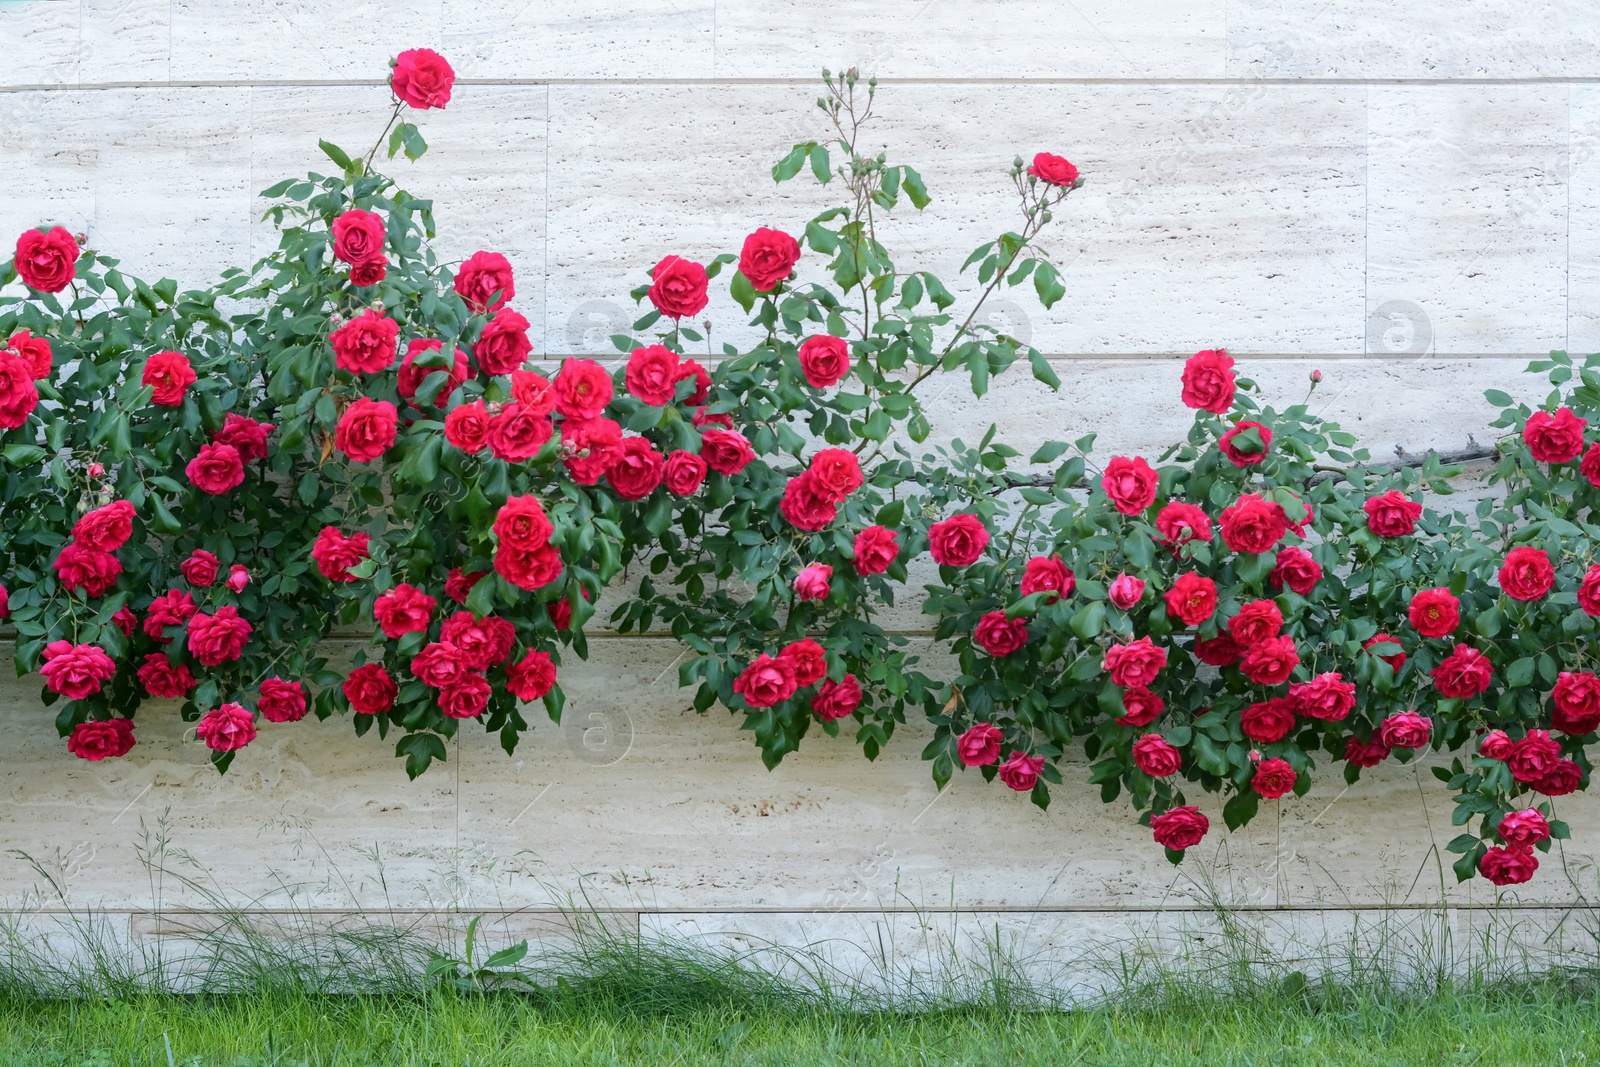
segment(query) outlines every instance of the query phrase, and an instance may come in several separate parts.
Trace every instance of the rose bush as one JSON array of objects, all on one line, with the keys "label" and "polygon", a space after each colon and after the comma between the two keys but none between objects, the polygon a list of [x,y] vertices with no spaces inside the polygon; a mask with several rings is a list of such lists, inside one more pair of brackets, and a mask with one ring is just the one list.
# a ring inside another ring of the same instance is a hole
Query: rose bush
[{"label": "rose bush", "polygon": [[[1221,348],[1191,357],[1173,400],[1196,412],[1188,438],[1159,457],[1095,456],[1093,437],[1044,445],[1026,462],[992,430],[977,443],[935,441],[917,389],[939,374],[963,374],[976,395],[1020,361],[1052,389],[1061,384],[1041,353],[984,323],[979,310],[995,291],[1028,283],[1047,308],[1067,291],[1039,238],[1081,179],[1074,164],[1046,152],[1010,167],[1021,223],[973,252],[967,311],[935,273],[898,266],[878,237],[894,212],[930,202],[916,170],[858,148],[876,91],[853,72],[825,76],[829,140],[796,145],[772,170],[779,183],[809,172],[838,202],[812,219],[759,229],[704,262],[670,249],[640,274],[641,317],[616,342],[619,361],[537,358],[509,259],[489,249],[450,265],[434,254],[432,208],[372,168],[379,150],[417,158],[427,146],[405,111],[447,107],[455,78],[443,56],[417,49],[395,59],[390,123],[365,158],[321,143],[339,173],[286,180],[266,190],[279,248],[203,291],[143,282],[60,226],[24,232],[0,280],[26,289],[0,301],[1,613],[17,629],[16,668],[40,673],[69,752],[92,761],[128,754],[143,701],[174,699],[221,771],[260,734],[315,716],[348,715],[357,733],[392,734],[412,777],[440,758],[463,720],[476,719],[513,751],[535,700],[559,720],[566,657],[587,655],[585,628],[608,587],[616,632],[669,632],[689,650],[679,674],[701,712],[719,703],[739,714],[771,767],[815,728],[832,737],[848,728],[871,760],[912,713],[934,724],[925,756],[940,787],[965,768],[1047,804],[1064,756],[1081,746],[1106,802],[1126,792],[1175,862],[1211,830],[1184,788],[1221,793],[1229,828],[1312,784],[1319,760],[1345,763],[1344,775],[1439,748],[1464,753],[1434,772],[1457,791],[1457,872],[1508,884],[1531,878],[1540,852],[1567,834],[1552,799],[1587,786],[1600,689],[1587,648],[1600,604],[1588,511],[1600,498],[1599,371],[1558,354],[1537,364],[1557,388],[1539,412],[1505,397],[1489,497],[1468,514],[1442,507],[1458,471],[1437,460],[1380,465],[1304,403],[1272,407]],[[927,663],[881,616],[916,583],[945,657]],[[700,322],[715,283],[748,314],[754,343],[712,350]],[[328,635],[354,627],[373,635],[348,669],[336,669],[320,651]]]}]

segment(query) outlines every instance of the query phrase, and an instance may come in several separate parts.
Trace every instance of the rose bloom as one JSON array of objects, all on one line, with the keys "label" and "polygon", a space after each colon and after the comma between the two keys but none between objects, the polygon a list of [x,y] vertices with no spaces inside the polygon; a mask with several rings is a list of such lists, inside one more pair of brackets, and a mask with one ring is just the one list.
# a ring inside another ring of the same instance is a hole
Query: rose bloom
[{"label": "rose bloom", "polygon": [[1600,727],[1600,679],[1590,672],[1561,672],[1552,693],[1552,727],[1573,736],[1585,736]]},{"label": "rose bloom", "polygon": [[331,332],[329,339],[339,369],[352,373],[376,374],[387,370],[395,364],[399,323],[369,308],[345,325]]},{"label": "rose bloom", "polygon": [[388,639],[395,640],[410,632],[427,632],[437,601],[420,588],[406,583],[400,583],[377,598],[373,607],[374,617]]},{"label": "rose bloom", "polygon": [[1159,477],[1142,457],[1117,457],[1109,460],[1102,481],[1102,487],[1116,510],[1125,515],[1140,515],[1155,501],[1159,485]]},{"label": "rose bloom", "polygon": [[447,717],[458,719],[468,719],[477,717],[485,710],[492,693],[492,688],[484,676],[475,672],[467,672],[456,682],[440,691],[437,700],[438,706]]},{"label": "rose bloom", "polygon": [[1535,809],[1530,808],[1509,812],[1503,818],[1496,829],[1500,837],[1509,847],[1527,849],[1551,837],[1548,821],[1543,814]]},{"label": "rose bloom", "polygon": [[1353,683],[1345,682],[1339,672],[1325,672],[1314,677],[1310,682],[1292,685],[1287,696],[1293,703],[1298,714],[1326,721],[1339,721],[1345,719],[1355,706],[1355,687]]},{"label": "rose bloom", "polygon": [[[1363,650],[1370,650],[1377,646],[1390,645],[1399,646],[1398,640],[1380,632],[1363,644]],[[1406,661],[1407,655],[1402,651],[1386,655],[1375,654],[1380,659],[1387,663],[1394,671],[1398,672]]]},{"label": "rose bloom", "polygon": [[1514,599],[1525,601],[1540,599],[1548,593],[1554,585],[1555,577],[1554,569],[1548,556],[1543,550],[1528,546],[1520,546],[1509,551],[1498,574],[1498,578],[1503,592]]},{"label": "rose bloom", "polygon": [[550,656],[543,651],[531,650],[518,662],[507,667],[507,690],[520,700],[529,701],[543,698],[554,686],[556,679],[556,668]]},{"label": "rose bloom", "polygon": [[361,261],[352,265],[350,272],[350,281],[353,286],[362,288],[374,285],[383,280],[387,271],[387,261],[379,256],[371,259]]},{"label": "rose bloom", "polygon": [[736,475],[755,459],[755,453],[749,442],[742,434],[732,430],[715,429],[703,431],[700,454],[712,471],[725,475]]},{"label": "rose bloom", "polygon": [[145,632],[151,639],[164,644],[170,641],[165,632],[168,628],[184,626],[199,610],[188,593],[173,589],[153,600],[147,610],[143,626]]},{"label": "rose bloom", "polygon": [[266,458],[269,454],[268,437],[275,428],[273,424],[264,423],[229,412],[225,416],[224,426],[213,433],[213,443],[229,445],[237,449],[243,461],[247,463]]},{"label": "rose bloom", "polygon": [[1193,645],[1193,653],[1201,662],[1218,667],[1228,666],[1241,658],[1243,650],[1229,634],[1223,633],[1212,639],[1196,639]]},{"label": "rose bloom", "polygon": [[717,426],[731,431],[734,427],[734,423],[731,415],[727,413],[708,413],[704,407],[699,407],[691,417],[691,424],[697,429],[702,429],[707,426]]},{"label": "rose bloom", "polygon": [[90,511],[79,518],[73,527],[72,536],[75,543],[87,549],[105,552],[114,552],[121,548],[132,535],[132,523],[136,512],[130,501],[118,500],[104,506]]},{"label": "rose bloom", "polygon": [[514,403],[504,406],[489,422],[488,444],[494,457],[510,462],[523,462],[536,456],[553,435],[553,425],[549,418],[524,409],[521,405]]},{"label": "rose bloom", "polygon": [[1256,793],[1266,799],[1278,799],[1290,793],[1293,789],[1297,780],[1297,773],[1286,760],[1279,758],[1268,758],[1259,763],[1253,776],[1251,784]]},{"label": "rose bloom", "polygon": [[1209,541],[1212,535],[1212,526],[1209,518],[1201,508],[1189,503],[1174,501],[1163,506],[1157,514],[1156,526],[1162,538],[1174,551],[1190,541]]},{"label": "rose bloom", "polygon": [[750,707],[768,707],[789,699],[797,689],[792,663],[779,657],[761,654],[741,672],[734,682],[732,688]]},{"label": "rose bloom", "polygon": [[696,493],[703,483],[708,467],[704,459],[692,453],[680,449],[672,452],[666,459],[664,480],[670,492],[679,496],[690,496]]},{"label": "rose bloom", "polygon": [[1255,684],[1272,686],[1285,682],[1301,662],[1293,638],[1285,634],[1255,643],[1245,652],[1240,665],[1242,672]]},{"label": "rose bloom", "polygon": [[614,388],[611,376],[595,361],[584,359],[568,359],[562,365],[552,385],[556,411],[569,419],[584,420],[599,418],[613,397]]},{"label": "rose bloom", "polygon": [[512,396],[516,403],[528,410],[540,415],[549,415],[554,411],[556,400],[553,384],[542,375],[536,372],[518,369],[511,372]]},{"label": "rose bloom", "polygon": [[478,313],[498,311],[516,296],[512,269],[506,257],[501,254],[480,250],[467,259],[455,276],[453,286],[455,291],[465,302],[471,311]]},{"label": "rose bloom", "polygon": [[381,215],[361,209],[348,209],[334,219],[331,228],[334,239],[333,254],[336,259],[351,265],[384,258],[385,224]]},{"label": "rose bloom", "polygon": [[793,674],[796,685],[800,687],[808,686],[818,681],[825,675],[827,670],[825,650],[816,641],[809,639],[801,639],[785,647],[781,652],[779,658],[788,664]]},{"label": "rose bloom", "polygon": [[153,387],[151,402],[156,405],[173,407],[182,405],[188,387],[198,380],[188,359],[181,353],[174,351],[162,351],[154,354],[146,361],[141,377],[141,384]]},{"label": "rose bloom", "polygon": [[320,532],[310,551],[319,571],[326,579],[336,582],[354,582],[360,580],[348,571],[369,557],[369,536],[363,532],[357,532],[347,537],[334,527],[324,527]]},{"label": "rose bloom", "polygon": [[532,345],[527,333],[531,323],[524,316],[508,307],[502,307],[482,329],[473,350],[479,365],[485,373],[492,375],[509,375],[521,367],[531,352]]},{"label": "rose bloom", "polygon": [[53,564],[61,584],[69,589],[82,590],[86,596],[93,598],[101,596],[115,584],[123,569],[120,561],[112,554],[83,548],[70,542],[58,554]]},{"label": "rose bloom", "polygon": [[793,237],[781,231],[767,228],[758,228],[745,239],[739,261],[739,268],[755,291],[770,292],[781,282],[790,276],[801,254],[800,246]]},{"label": "rose bloom", "polygon": [[[138,620],[131,610],[124,606],[113,613],[112,622],[126,638],[131,638],[137,629]],[[0,619],[6,618],[5,594],[2,586],[0,589]]]},{"label": "rose bloom", "polygon": [[1502,761],[1508,759],[1514,749],[1514,743],[1508,735],[1502,730],[1497,729],[1488,732],[1480,741],[1478,749],[1479,754],[1485,758]]},{"label": "rose bloom", "polygon": [[865,576],[885,573],[897,557],[899,550],[896,531],[877,525],[862,529],[856,536],[853,543],[854,567],[859,575]]},{"label": "rose bloom", "polygon": [[1114,606],[1124,611],[1129,611],[1141,601],[1147,584],[1141,579],[1122,573],[1108,587],[1108,598]]},{"label": "rose bloom", "polygon": [[[546,612],[554,628],[559,631],[564,631],[570,629],[572,606],[568,599],[562,598],[546,604]],[[592,599],[587,588],[580,585],[579,591],[584,601],[588,601]]]},{"label": "rose bloom", "polygon": [[562,443],[565,448],[563,463],[572,479],[581,485],[596,485],[621,451],[623,440],[622,427],[613,420],[602,417],[582,420],[569,419],[563,423],[561,429]]},{"label": "rose bloom", "polygon": [[80,254],[78,245],[69,230],[57,225],[46,232],[35,229],[25,230],[17,239],[13,266],[25,284],[41,292],[55,293],[66,289],[74,278],[76,262]]},{"label": "rose bloom", "polygon": [[1240,712],[1241,728],[1246,737],[1259,743],[1274,743],[1283,739],[1294,727],[1296,718],[1293,701],[1285,697],[1277,697],[1249,705]]},{"label": "rose bloom", "polygon": [[[1219,448],[1233,465],[1243,468],[1259,464],[1266,458],[1272,437],[1272,431],[1261,423],[1247,420],[1240,422],[1223,434],[1219,441]],[[1262,444],[1258,450],[1250,451],[1234,443],[1239,436],[1250,430],[1256,430]]]},{"label": "rose bloom", "polygon": [[1246,604],[1227,623],[1229,634],[1239,646],[1248,647],[1260,641],[1277,636],[1281,630],[1284,621],[1281,611],[1275,601],[1268,599],[1260,599]]},{"label": "rose bloom", "polygon": [[1209,819],[1192,804],[1173,808],[1151,818],[1150,825],[1156,842],[1166,848],[1176,851],[1183,851],[1198,844],[1209,830]]},{"label": "rose bloom", "polygon": [[492,615],[478,618],[468,611],[460,611],[453,614],[442,626],[440,640],[455,645],[461,662],[469,669],[482,671],[502,662],[510,655],[515,639],[515,625],[508,620]]},{"label": "rose bloom", "polygon": [[1215,581],[1200,575],[1190,572],[1179,576],[1165,596],[1166,609],[1170,616],[1175,616],[1187,625],[1196,626],[1213,616],[1217,605],[1217,590]]},{"label": "rose bloom", "polygon": [[202,445],[195,457],[189,461],[185,469],[186,476],[192,485],[210,495],[224,495],[244,482],[243,460],[237,449],[230,445],[212,443]]},{"label": "rose bloom", "polygon": [[1105,652],[1103,666],[1114,684],[1125,687],[1138,686],[1147,686],[1155,680],[1159,672],[1167,664],[1167,650],[1154,645],[1147,635],[1131,642],[1110,646]]},{"label": "rose bloom", "polygon": [[29,330],[19,330],[11,335],[7,343],[7,348],[15,353],[30,367],[32,378],[36,380],[47,378],[51,372],[53,361],[52,349],[47,338],[33,337]]},{"label": "rose bloom", "polygon": [[136,726],[132,720],[125,718],[115,718],[107,721],[85,721],[75,726],[68,740],[68,752],[80,758],[97,762],[107,758],[118,758],[127,754],[135,744],[133,733]]},{"label": "rose bloom", "polygon": [[842,503],[852,493],[864,484],[864,477],[856,456],[848,450],[837,448],[819,450],[812,458],[808,467],[814,491],[820,496],[831,503]]},{"label": "rose bloom", "polygon": [[1132,747],[1132,757],[1137,768],[1152,778],[1168,777],[1178,772],[1182,765],[1182,754],[1158,734],[1147,734],[1137,738]]},{"label": "rose bloom", "polygon": [[813,335],[800,344],[798,351],[798,359],[805,378],[812,387],[820,389],[834,386],[849,373],[851,359],[847,340],[829,335]]},{"label": "rose bloom", "polygon": [[779,506],[780,512],[787,521],[798,529],[808,531],[820,530],[833,522],[837,515],[837,506],[822,496],[818,489],[816,476],[809,470],[788,481]]},{"label": "rose bloom", "polygon": [[495,570],[508,581],[522,589],[533,591],[553,583],[561,574],[564,564],[559,552],[554,546],[547,545],[530,553],[503,546],[497,549],[493,562]]},{"label": "rose bloom", "polygon": [[1077,167],[1059,155],[1041,152],[1035,155],[1032,163],[1029,167],[1027,173],[1047,184],[1059,187],[1070,187],[1077,181],[1079,172]]},{"label": "rose bloom", "polygon": [[1577,594],[1579,605],[1585,614],[1592,616],[1600,616],[1600,564],[1590,566],[1581,582]]},{"label": "rose bloom", "polygon": [[470,376],[467,354],[459,348],[454,349],[454,363],[449,367],[420,365],[419,360],[425,355],[442,351],[442,342],[436,339],[414,338],[409,341],[397,375],[396,392],[414,406],[421,407],[416,398],[418,393],[433,376],[444,374],[446,378],[433,394],[432,407],[443,408],[452,394]]},{"label": "rose bloom", "polygon": [[679,364],[678,356],[662,344],[632,349],[625,371],[625,386],[627,391],[649,406],[661,407],[671,403],[675,397]]},{"label": "rose bloom", "polygon": [[257,708],[266,720],[275,723],[292,722],[301,720],[307,713],[306,695],[300,683],[273,677],[262,680],[258,691]]},{"label": "rose bloom", "polygon": [[1008,620],[1003,611],[991,611],[982,616],[974,634],[975,641],[992,657],[1004,657],[1025,646],[1028,639],[1027,622],[1023,619]]},{"label": "rose bloom", "polygon": [[1552,414],[1542,411],[1535,411],[1524,424],[1523,437],[1535,461],[1557,464],[1566,463],[1577,457],[1583,449],[1586,421],[1564,406]]},{"label": "rose bloom", "polygon": [[215,555],[205,549],[195,549],[179,568],[185,579],[193,586],[200,588],[210,587],[215,581],[219,571],[219,561]]},{"label": "rose bloom", "polygon": [[983,766],[995,762],[999,757],[1003,740],[1003,733],[999,728],[987,722],[979,722],[968,728],[959,738],[957,744],[957,754],[961,763],[966,766]]},{"label": "rose bloom", "polygon": [[1371,742],[1363,743],[1355,737],[1347,739],[1344,759],[1358,767],[1369,768],[1376,766],[1389,757],[1391,748],[1376,737]]},{"label": "rose bloom", "polygon": [[335,446],[355,462],[366,463],[379,458],[394,445],[399,415],[394,405],[386,401],[376,401],[363,397],[353,402],[345,411],[336,427]]},{"label": "rose bloom", "polygon": [[449,101],[455,78],[454,71],[444,57],[431,49],[420,48],[402,51],[395,59],[391,76],[391,88],[398,99],[415,109],[445,108]]},{"label": "rose bloom", "polygon": [[792,584],[797,598],[801,601],[811,601],[827,599],[831,592],[830,582],[834,569],[827,564],[812,563],[801,570]]},{"label": "rose bloom", "polygon": [[1030,791],[1037,782],[1045,762],[1044,757],[1030,757],[1019,751],[1014,751],[998,769],[998,776],[1003,783],[1012,789],[1021,792]]},{"label": "rose bloom", "polygon": [[1053,594],[1045,598],[1047,602],[1053,602],[1063,597],[1070,596],[1075,588],[1075,575],[1057,556],[1034,556],[1026,563],[1020,585],[1021,595],[1025,597],[1036,593],[1045,592]]},{"label": "rose bloom", "polygon": [[620,453],[607,470],[607,479],[622,499],[641,500],[649,496],[662,481],[665,473],[665,460],[654,448],[650,441],[642,436],[624,439]]},{"label": "rose bloom", "polygon": [[1564,796],[1576,791],[1582,784],[1583,771],[1575,761],[1568,759],[1556,760],[1554,765],[1544,777],[1532,783],[1531,787],[1534,791],[1546,796]]},{"label": "rose bloom", "polygon": [[1436,687],[1442,696],[1449,698],[1470,698],[1486,690],[1492,682],[1492,666],[1484,654],[1464,644],[1457,644],[1452,653],[1441,662],[1431,673]]},{"label": "rose bloom", "polygon": [[977,515],[959,514],[948,519],[933,523],[928,532],[931,553],[935,562],[941,565],[963,567],[973,564],[980,558],[990,539],[989,532]]},{"label": "rose bloom", "polygon": [[24,425],[39,403],[39,394],[33,378],[31,365],[10,351],[0,352],[0,430],[16,429]]},{"label": "rose bloom", "polygon": [[352,670],[342,685],[341,690],[353,711],[359,714],[379,714],[391,711],[398,692],[398,686],[382,665],[374,663],[357,667]]},{"label": "rose bloom", "polygon": [[856,675],[847,673],[840,681],[825,681],[811,701],[812,712],[823,722],[835,721],[852,714],[860,707],[862,694]]},{"label": "rose bloom", "polygon": [[1259,554],[1271,551],[1288,530],[1287,518],[1281,506],[1256,494],[1245,494],[1222,512],[1220,519],[1222,537],[1228,548],[1236,553]]},{"label": "rose bloom", "polygon": [[489,571],[480,571],[465,573],[458,568],[452,568],[447,577],[445,584],[445,594],[458,603],[465,603],[473,588],[480,580],[488,575]]},{"label": "rose bloom", "polygon": [[447,414],[444,424],[444,434],[449,444],[468,453],[478,453],[488,444],[491,423],[489,413],[482,399],[459,405]]},{"label": "rose bloom", "polygon": [[675,255],[669,255],[661,260],[651,272],[652,282],[647,295],[660,314],[676,319],[694,316],[707,306],[708,275],[703,265]]},{"label": "rose bloom", "polygon": [[1600,441],[1589,447],[1584,454],[1580,464],[1580,473],[1592,485],[1600,488]]},{"label": "rose bloom", "polygon": [[1186,362],[1182,375],[1182,402],[1189,408],[1206,411],[1219,415],[1226,414],[1232,406],[1236,389],[1233,368],[1234,362],[1224,349],[1199,351]]},{"label": "rose bloom", "polygon": [[1364,505],[1369,531],[1383,537],[1400,537],[1413,533],[1422,510],[1421,504],[1410,500],[1397,490],[1391,490],[1365,501]]},{"label": "rose bloom", "polygon": [[1310,596],[1323,574],[1321,567],[1307,550],[1296,546],[1287,546],[1278,551],[1274,568],[1269,574],[1269,581],[1276,588],[1282,589],[1286,584],[1292,591],[1301,596]]},{"label": "rose bloom", "polygon": [[452,643],[446,640],[430,642],[410,661],[409,668],[411,674],[428,686],[442,689],[458,681],[470,668],[463,660],[460,650]]},{"label": "rose bloom", "polygon": [[229,752],[245,747],[257,736],[253,712],[236,703],[229,702],[206,713],[196,726],[196,737],[212,750],[218,752]]},{"label": "rose bloom", "polygon": [[679,383],[692,380],[694,384],[693,390],[683,399],[683,403],[689,406],[703,405],[708,398],[712,381],[709,373],[696,360],[682,360],[675,376],[674,387],[674,396]]},{"label": "rose bloom", "polygon": [[89,644],[74,644],[64,640],[56,640],[46,645],[42,653],[44,662],[40,669],[49,690],[73,700],[80,700],[99,692],[105,682],[110,680],[116,672],[116,664],[106,652],[97,646]]},{"label": "rose bloom", "polygon": [[1513,744],[1507,762],[1513,778],[1519,782],[1532,783],[1545,778],[1554,768],[1560,757],[1560,746],[1545,730],[1530,730],[1527,735]]},{"label": "rose bloom", "polygon": [[1413,628],[1424,637],[1433,638],[1444,637],[1455,631],[1460,622],[1459,601],[1449,590],[1441,587],[1418,592],[1413,596],[1408,609],[1408,617]]},{"label": "rose bloom", "polygon": [[1478,868],[1482,875],[1497,886],[1521,884],[1530,880],[1539,867],[1538,860],[1531,851],[1522,849],[1510,849],[1495,847],[1486,851],[1479,861]]},{"label": "rose bloom", "polygon": [[1122,696],[1124,714],[1115,720],[1119,724],[1127,726],[1141,727],[1149,724],[1159,717],[1164,709],[1164,700],[1144,686],[1132,686],[1123,691]]},{"label": "rose bloom", "polygon": [[531,495],[509,497],[497,512],[493,527],[494,532],[499,543],[520,551],[531,551],[547,546],[553,533],[553,526],[538,499]]},{"label": "rose bloom", "polygon": [[1285,515],[1288,526],[1298,537],[1304,537],[1306,528],[1314,522],[1315,516],[1313,507],[1298,494],[1290,490],[1285,490],[1304,510],[1304,516],[1298,520],[1291,517],[1289,509],[1285,508]]},{"label": "rose bloom", "polygon": [[211,614],[198,613],[187,622],[187,649],[202,665],[213,667],[239,659],[253,631],[251,624],[241,616],[233,605],[224,605]]},{"label": "rose bloom", "polygon": [[1420,748],[1427,744],[1431,735],[1431,720],[1414,712],[1405,712],[1393,715],[1385,719],[1378,728],[1377,735],[1383,743],[1391,748]]}]

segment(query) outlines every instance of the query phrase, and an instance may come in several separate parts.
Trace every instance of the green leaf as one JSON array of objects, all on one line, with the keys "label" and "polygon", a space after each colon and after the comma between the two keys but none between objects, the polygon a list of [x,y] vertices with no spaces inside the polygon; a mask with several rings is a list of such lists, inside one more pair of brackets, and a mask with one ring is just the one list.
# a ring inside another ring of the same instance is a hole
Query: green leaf
[{"label": "green leaf", "polygon": [[352,162],[349,156],[340,148],[324,138],[318,142],[320,148],[331,160],[343,170],[347,171],[351,169]]},{"label": "green leaf", "polygon": [[813,174],[820,183],[827,184],[831,179],[832,175],[828,151],[823,144],[814,144],[809,153],[809,161]]},{"label": "green leaf", "polygon": [[1035,464],[1050,463],[1066,452],[1070,446],[1064,442],[1050,441],[1042,445],[1030,458],[1030,463]]},{"label": "green leaf", "polygon": [[1047,309],[1052,308],[1066,293],[1064,285],[1060,282],[1058,273],[1055,267],[1047,262],[1039,261],[1033,274],[1035,290],[1041,302]]},{"label": "green leaf", "polygon": [[919,210],[926,208],[931,201],[924,182],[920,174],[910,166],[905,166],[901,168],[903,172],[903,185],[909,198],[915,207]]},{"label": "green leaf", "polygon": [[1046,358],[1038,350],[1030,348],[1028,354],[1029,361],[1035,378],[1039,381],[1047,385],[1053,390],[1059,390],[1061,382]]}]

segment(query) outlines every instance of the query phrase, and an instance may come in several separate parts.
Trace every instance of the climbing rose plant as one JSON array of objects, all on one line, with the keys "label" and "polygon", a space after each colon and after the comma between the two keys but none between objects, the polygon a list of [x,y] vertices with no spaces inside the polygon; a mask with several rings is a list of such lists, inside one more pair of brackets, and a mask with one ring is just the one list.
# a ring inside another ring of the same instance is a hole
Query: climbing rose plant
[{"label": "climbing rose plant", "polygon": [[[69,752],[91,761],[127,755],[144,702],[176,703],[220,771],[259,735],[312,714],[390,736],[413,778],[439,759],[463,720],[477,720],[513,752],[536,701],[559,722],[562,664],[587,653],[585,631],[607,589],[617,632],[670,631],[688,650],[679,674],[700,712],[720,703],[741,716],[770,768],[815,729],[834,737],[847,728],[871,760],[912,712],[934,724],[925,755],[940,786],[969,769],[1047,805],[1062,757],[1082,747],[1106,802],[1125,791],[1175,863],[1211,828],[1184,786],[1222,794],[1229,828],[1310,785],[1319,759],[1360,770],[1439,748],[1461,753],[1434,773],[1457,792],[1457,875],[1518,884],[1566,829],[1553,800],[1589,784],[1585,746],[1600,725],[1600,686],[1588,648],[1600,602],[1589,509],[1600,501],[1599,358],[1537,361],[1555,389],[1537,412],[1490,391],[1502,411],[1487,495],[1470,514],[1441,508],[1459,471],[1439,462],[1376,464],[1352,437],[1298,405],[1270,407],[1224,349],[1201,351],[1185,364],[1180,402],[1197,413],[1187,439],[1158,457],[1095,456],[1093,437],[1046,444],[1027,460],[995,437],[937,443],[917,390],[937,375],[963,374],[976,396],[1019,361],[1053,389],[1061,384],[1039,352],[981,321],[990,295],[1028,283],[1047,309],[1067,290],[1040,237],[1081,179],[1072,163],[1046,152],[1011,166],[1020,223],[968,257],[978,293],[966,312],[937,275],[897,265],[877,236],[886,216],[930,201],[917,171],[857,148],[877,87],[852,71],[825,76],[828,140],[799,144],[772,169],[779,183],[809,171],[838,201],[813,219],[749,233],[737,253],[662,256],[633,294],[643,311],[610,361],[536,357],[508,257],[485,249],[456,264],[436,258],[432,209],[372,168],[379,150],[416,159],[428,146],[407,112],[448,106],[455,77],[442,56],[418,48],[394,60],[389,124],[364,158],[320,143],[340,173],[285,180],[263,192],[281,239],[273,254],[201,291],[137,280],[61,226],[23,232],[0,283],[20,282],[27,294],[0,299],[0,615],[16,627],[16,669],[40,674]],[[713,350],[699,318],[723,278],[759,341]],[[926,664],[881,614],[920,585],[941,653]],[[321,654],[327,637],[359,626],[373,638],[348,669]]]}]

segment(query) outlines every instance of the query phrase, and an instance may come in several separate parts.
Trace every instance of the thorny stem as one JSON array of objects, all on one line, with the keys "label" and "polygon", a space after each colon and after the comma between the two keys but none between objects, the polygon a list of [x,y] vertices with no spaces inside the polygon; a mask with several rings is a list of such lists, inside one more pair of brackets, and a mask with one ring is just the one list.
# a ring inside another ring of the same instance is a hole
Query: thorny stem
[{"label": "thorny stem", "polygon": [[400,113],[402,102],[396,99],[389,119],[381,134],[363,162],[363,173],[370,173],[370,169],[377,152],[387,138]]}]

